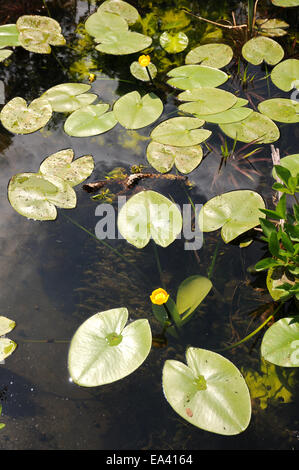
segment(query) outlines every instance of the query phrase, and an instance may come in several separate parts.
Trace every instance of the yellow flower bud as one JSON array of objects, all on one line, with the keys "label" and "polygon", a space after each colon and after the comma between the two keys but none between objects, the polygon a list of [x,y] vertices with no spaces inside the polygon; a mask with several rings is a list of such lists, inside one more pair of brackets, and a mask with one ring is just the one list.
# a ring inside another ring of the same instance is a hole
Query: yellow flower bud
[{"label": "yellow flower bud", "polygon": [[151,60],[150,61],[150,56],[148,55],[143,55],[139,57],[138,61],[141,66],[144,67],[148,66]]},{"label": "yellow flower bud", "polygon": [[92,74],[89,74],[88,80],[90,81],[88,82],[93,82],[95,79],[95,74],[91,73]]},{"label": "yellow flower bud", "polygon": [[160,305],[161,305],[167,302],[169,297],[169,295],[164,289],[160,288],[159,288],[155,290],[154,290],[151,295],[150,298],[153,304]]}]

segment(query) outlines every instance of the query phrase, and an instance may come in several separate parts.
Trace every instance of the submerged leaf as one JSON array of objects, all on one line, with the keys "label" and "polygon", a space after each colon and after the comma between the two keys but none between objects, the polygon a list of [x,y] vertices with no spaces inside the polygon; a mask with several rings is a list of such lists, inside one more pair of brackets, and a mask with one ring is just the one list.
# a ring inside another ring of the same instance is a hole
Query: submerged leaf
[{"label": "submerged leaf", "polygon": [[283,59],[284,55],[284,51],[280,44],[273,40],[267,37],[261,36],[253,38],[246,42],[242,49],[242,54],[245,59],[249,62],[254,65],[260,65],[264,61],[271,65],[275,65]]},{"label": "submerged leaf", "polygon": [[138,129],[147,126],[159,118],[163,111],[163,104],[159,97],[153,93],[146,94],[142,98],[137,90],[132,92],[128,93],[117,100],[114,104],[113,111],[116,118],[122,126],[128,129]]},{"label": "submerged leaf", "polygon": [[25,100],[20,97],[15,97],[4,106],[0,114],[0,118],[3,126],[12,133],[21,134],[26,134],[34,132],[45,126],[52,116],[52,108],[48,100],[42,97],[34,100],[31,103],[28,107]]},{"label": "submerged leaf", "polygon": [[256,112],[252,112],[247,118],[239,122],[225,124],[221,124],[220,127],[223,132],[230,137],[235,140],[248,143],[255,141],[258,143],[270,143],[274,142],[279,139],[280,135],[279,129],[276,125],[271,119],[264,115]]},{"label": "submerged leaf", "polygon": [[258,104],[258,110],[263,114],[264,114],[273,120],[286,123],[295,123],[299,122],[299,103],[293,100],[289,99],[277,98],[266,100]]},{"label": "submerged leaf", "polygon": [[90,105],[79,109],[73,112],[66,120],[64,126],[64,130],[68,135],[78,137],[87,137],[101,134],[113,128],[118,123],[113,112],[106,112],[109,108],[109,104],[98,104],[96,105]]},{"label": "submerged leaf", "polygon": [[163,32],[159,38],[160,45],[169,53],[178,53],[184,50],[185,50],[188,45],[189,40],[185,33],[181,32],[175,33],[173,33]]},{"label": "submerged leaf", "polygon": [[215,68],[210,67],[201,65],[186,65],[172,69],[167,75],[173,78],[167,81],[168,84],[174,87],[185,90],[191,90],[197,88],[214,87],[214,88],[219,86],[228,80],[228,75],[224,72]]},{"label": "submerged leaf", "polygon": [[202,45],[196,47],[189,52],[186,57],[185,62],[187,64],[197,64],[201,63],[203,65],[213,67],[220,69],[229,64],[233,57],[233,51],[230,46],[225,44],[213,43]]},{"label": "submerged leaf", "polygon": [[66,83],[57,85],[47,90],[42,96],[48,100],[54,112],[63,112],[70,113],[78,109],[88,105],[95,101],[97,97],[97,95],[89,93],[85,93],[92,87],[90,85],[79,83]]},{"label": "submerged leaf", "polygon": [[181,147],[185,147],[199,144],[207,139],[211,135],[211,131],[203,129],[197,129],[204,124],[204,121],[200,119],[188,117],[175,117],[162,122],[151,132],[151,138],[155,141],[163,144]]},{"label": "submerged leaf", "polygon": [[180,147],[161,144],[157,142],[153,141],[147,146],[147,160],[158,172],[165,173],[170,171],[174,164],[181,173],[186,174],[194,170],[201,162],[203,155],[201,145],[185,147]]},{"label": "submerged leaf", "polygon": [[50,45],[56,46],[65,45],[66,41],[61,33],[61,27],[57,21],[49,17],[36,15],[23,15],[17,21],[16,26],[19,32],[19,40],[22,47],[32,52],[39,53],[50,53],[51,49]]},{"label": "submerged leaf", "polygon": [[284,91],[290,91],[294,88],[299,89],[299,60],[295,59],[287,59],[274,67],[271,73],[271,78],[274,84],[280,89]]}]

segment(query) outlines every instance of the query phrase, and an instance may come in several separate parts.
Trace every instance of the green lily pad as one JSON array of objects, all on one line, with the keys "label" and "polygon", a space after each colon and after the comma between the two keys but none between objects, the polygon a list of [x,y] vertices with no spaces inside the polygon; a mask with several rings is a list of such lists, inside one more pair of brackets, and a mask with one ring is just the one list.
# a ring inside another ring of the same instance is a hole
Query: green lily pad
[{"label": "green lily pad", "polygon": [[214,231],[222,227],[221,236],[225,243],[228,243],[247,231],[260,224],[259,219],[264,216],[259,209],[265,209],[265,205],[262,197],[256,192],[249,190],[237,190],[222,194],[211,199],[203,206],[199,214],[199,227],[202,232],[209,232]]},{"label": "green lily pad", "polygon": [[169,33],[165,31],[165,32],[160,35],[159,40],[160,44],[164,50],[165,49],[168,53],[177,53],[181,52],[186,49],[187,45],[188,47],[189,40],[185,33],[181,32],[175,33]]},{"label": "green lily pad", "polygon": [[[144,81],[150,81],[150,78],[148,73],[146,69],[146,67],[140,65],[138,61],[134,61],[131,65],[130,67],[130,71],[133,76],[139,80]],[[157,73],[157,69],[155,65],[153,63],[149,63],[147,67],[149,70],[152,80],[156,77]]]},{"label": "green lily pad", "polygon": [[299,6],[299,0],[271,0],[272,2],[275,6],[286,7],[294,7]]},{"label": "green lily pad", "polygon": [[[292,177],[296,177],[298,175],[299,171],[299,154],[294,154],[281,158],[279,164],[281,166],[282,166],[290,171]],[[274,167],[272,171],[273,178],[278,179],[276,172]]]},{"label": "green lily pad", "polygon": [[88,33],[95,38],[96,42],[101,42],[103,38],[105,38],[106,34],[115,31],[120,32],[124,32],[128,31],[128,25],[126,21],[121,17],[115,14],[107,12],[103,12],[99,13],[98,11],[88,18],[85,23],[85,28]]},{"label": "green lily pad", "polygon": [[5,24],[7,25],[0,26],[0,49],[9,46],[19,46],[20,44],[18,37],[19,37],[19,32],[15,24]]},{"label": "green lily pad", "polygon": [[63,112],[70,113],[78,109],[91,104],[97,99],[97,94],[85,93],[91,88],[90,85],[79,83],[65,83],[53,87],[47,90],[42,96],[48,100],[54,112]]},{"label": "green lily pad", "polygon": [[201,146],[199,145],[187,147],[179,147],[161,144],[157,142],[153,141],[147,146],[147,160],[156,170],[162,173],[166,173],[170,171],[174,164],[181,173],[186,174],[192,172],[200,163],[202,161],[203,153]]},{"label": "green lily pad", "polygon": [[233,51],[230,46],[225,44],[213,43],[202,45],[196,47],[190,51],[187,55],[185,59],[185,64],[197,64],[201,63],[203,65],[220,69],[229,64],[233,57]]},{"label": "green lily pad", "polygon": [[280,135],[279,129],[276,125],[271,119],[264,115],[256,112],[252,112],[247,118],[239,122],[225,124],[221,124],[220,127],[223,132],[230,137],[239,141],[249,143],[255,141],[259,143],[270,143],[274,142],[279,139]]},{"label": "green lily pad", "polygon": [[125,308],[117,308],[97,313],[89,318],[78,328],[73,337],[70,345],[68,357],[68,369],[73,382],[81,386],[88,387],[98,386],[114,382],[123,378],[134,372],[144,362],[150,351],[152,340],[151,330],[147,319],[139,319],[130,323],[125,328],[128,318],[128,310]]},{"label": "green lily pad", "polygon": [[36,15],[23,15],[17,21],[16,26],[19,32],[19,41],[22,47],[29,51],[37,53],[51,53],[51,49],[50,45],[56,46],[65,45],[66,41],[61,32],[61,27],[57,21],[49,17]]},{"label": "green lily pad", "polygon": [[223,435],[236,435],[247,429],[251,416],[251,404],[249,392],[245,381],[241,373],[232,362],[217,353],[203,349],[190,347],[186,352],[187,365],[175,360],[167,360],[164,365],[162,382],[164,395],[172,408],[184,419],[195,426],[207,431]]},{"label": "green lily pad", "polygon": [[197,89],[184,91],[178,95],[178,99],[182,101],[190,101],[193,103],[186,103],[179,106],[179,110],[192,114],[206,114],[206,115],[218,113],[225,111],[232,107],[237,101],[237,97],[231,93],[217,88],[207,88],[209,87]]},{"label": "green lily pad", "polygon": [[76,207],[76,193],[69,184],[60,178],[56,177],[41,175],[33,173],[21,173],[12,177],[8,186],[8,199],[13,208],[20,214],[30,219],[37,220],[54,220],[57,216],[57,211],[55,206],[66,209],[70,209]]},{"label": "green lily pad", "polygon": [[173,87],[185,90],[191,90],[196,88],[217,87],[226,82],[229,76],[224,72],[215,68],[205,66],[201,65],[186,65],[172,69],[167,75],[173,77],[166,82]]},{"label": "green lily pad", "polygon": [[98,104],[96,105],[90,105],[79,109],[73,112],[66,120],[64,126],[64,130],[68,135],[78,137],[87,137],[101,134],[113,128],[118,123],[113,112],[106,112],[109,108],[109,104]]},{"label": "green lily pad", "polygon": [[283,297],[287,296],[291,296],[293,294],[289,294],[289,292],[284,289],[280,288],[285,283],[293,285],[295,284],[294,277],[286,272],[282,267],[278,266],[276,267],[271,267],[268,269],[266,281],[267,287],[270,294],[272,298],[276,301],[280,300]]},{"label": "green lily pad", "polygon": [[247,100],[238,99],[237,103],[231,108],[227,110],[220,113],[205,115],[207,114],[196,114],[196,117],[203,119],[208,122],[219,124],[226,124],[238,122],[243,120],[250,116],[253,112],[253,110],[247,107],[243,107],[242,102],[243,101],[247,102]]},{"label": "green lily pad", "polygon": [[244,45],[242,49],[242,54],[245,59],[249,62],[254,65],[260,65],[264,61],[271,65],[275,65],[283,59],[284,55],[284,51],[280,44],[273,40],[267,37],[262,36],[258,36],[247,41]]},{"label": "green lily pad", "polygon": [[272,325],[266,332],[263,338],[261,348],[261,353],[263,358],[272,363],[282,367],[299,367],[299,316],[295,317],[287,317],[279,320]]},{"label": "green lily pad", "polygon": [[4,127],[12,133],[21,134],[26,134],[34,132],[47,124],[52,115],[52,108],[47,99],[41,97],[34,100],[31,103],[28,107],[25,100],[20,97],[15,97],[4,106],[0,114],[0,119]]},{"label": "green lily pad", "polygon": [[295,123],[299,122],[299,103],[293,100],[289,99],[277,98],[266,100],[258,104],[258,109],[260,113],[264,114],[273,120],[286,123]]},{"label": "green lily pad", "polygon": [[203,129],[197,129],[204,124],[204,121],[200,119],[188,117],[175,117],[162,122],[152,131],[151,136],[153,140],[162,144],[180,147],[185,147],[197,145],[206,140],[212,133],[210,131]]},{"label": "green lily pad", "polygon": [[78,185],[91,175],[94,169],[94,161],[91,155],[86,155],[73,161],[74,153],[73,149],[66,149],[51,155],[42,162],[40,166],[40,173],[45,176],[52,176],[61,178],[72,186]]},{"label": "green lily pad", "polygon": [[276,19],[257,19],[256,22],[260,31],[261,31],[261,34],[271,37],[283,36],[287,34],[286,28],[288,28],[289,24],[282,20]]},{"label": "green lily pad", "polygon": [[299,60],[295,59],[287,59],[274,67],[271,73],[271,78],[273,83],[280,89],[287,92],[291,90],[296,87],[299,89]]},{"label": "green lily pad", "polygon": [[16,325],[16,323],[8,318],[3,316],[0,316],[0,336],[4,335],[8,333],[14,329]]},{"label": "green lily pad", "polygon": [[144,49],[148,48],[152,43],[152,39],[148,36],[135,32],[129,31],[125,32],[121,32],[113,31],[114,32],[107,33],[105,37],[101,40],[101,44],[96,46],[96,50],[107,54],[118,55],[125,55],[135,53]]},{"label": "green lily pad", "polygon": [[137,10],[133,6],[126,2],[121,0],[107,0],[102,3],[98,9],[98,13],[109,12],[120,16],[126,20],[129,25],[136,23],[139,18],[139,14]]},{"label": "green lily pad", "polygon": [[118,216],[118,229],[122,236],[130,243],[138,248],[142,248],[147,245],[152,236],[155,243],[163,247],[170,245],[181,231],[182,227],[182,217],[180,211],[175,204],[164,196],[154,191],[143,191],[131,197],[121,209]]},{"label": "green lily pad", "polygon": [[184,320],[191,315],[202,302],[207,295],[210,291],[212,287],[212,283],[208,278],[198,275],[194,275],[187,278],[180,284],[177,292],[176,303],[179,314],[183,317],[182,320]]},{"label": "green lily pad", "polygon": [[0,338],[0,362],[4,361],[5,359],[13,353],[17,346],[17,344],[13,341],[8,338],[3,337],[5,338]]},{"label": "green lily pad", "polygon": [[128,93],[120,98],[114,103],[113,110],[115,117],[122,126],[128,129],[138,129],[147,126],[159,118],[163,111],[163,104],[160,98],[153,93],[146,94],[142,98],[137,90],[132,92]]},{"label": "green lily pad", "polygon": [[5,60],[11,55],[13,51],[11,50],[6,49],[2,49],[1,51],[0,49],[0,62],[4,61]]}]

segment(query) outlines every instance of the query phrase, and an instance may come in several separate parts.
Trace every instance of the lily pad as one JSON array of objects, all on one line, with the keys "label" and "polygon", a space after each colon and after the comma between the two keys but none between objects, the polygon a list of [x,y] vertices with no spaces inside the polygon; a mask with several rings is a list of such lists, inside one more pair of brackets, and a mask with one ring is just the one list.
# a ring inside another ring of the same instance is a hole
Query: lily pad
[{"label": "lily pad", "polygon": [[155,243],[163,247],[170,245],[181,231],[182,227],[182,217],[180,211],[175,204],[164,196],[154,191],[143,191],[131,197],[121,209],[118,216],[118,229],[122,236],[130,243],[138,248],[142,248],[147,245],[152,236]]},{"label": "lily pad", "polygon": [[280,135],[279,129],[276,125],[271,119],[264,115],[256,112],[252,112],[247,118],[239,122],[225,124],[221,124],[220,127],[223,132],[230,137],[239,141],[249,143],[255,141],[260,144],[261,143],[270,143],[274,142],[279,139]]},{"label": "lily pad", "polygon": [[76,207],[76,193],[69,184],[60,178],[56,177],[44,176],[33,173],[21,173],[12,177],[8,186],[8,199],[13,208],[20,214],[30,219],[37,220],[54,220],[57,216],[56,206],[66,209],[70,209]]},{"label": "lily pad", "polygon": [[17,344],[13,341],[8,338],[3,337],[5,338],[0,338],[0,362],[4,361],[5,359],[13,353],[17,346]]},{"label": "lily pad", "polygon": [[257,19],[256,22],[257,25],[262,34],[267,36],[270,37],[283,36],[287,34],[286,28],[288,28],[289,24],[282,20],[276,19]]},{"label": "lily pad", "polygon": [[115,31],[120,32],[124,32],[128,31],[128,25],[126,21],[121,17],[115,14],[107,12],[96,12],[87,19],[85,23],[85,28],[88,33],[95,38],[96,42],[101,42],[103,38],[105,38],[106,34]]},{"label": "lily pad", "polygon": [[73,337],[70,345],[68,357],[68,369],[71,377],[74,382],[81,386],[90,387],[98,386],[114,382],[123,378],[134,372],[144,362],[150,351],[152,340],[151,330],[147,319],[139,319],[130,323],[125,328],[128,318],[128,310],[125,308],[117,308],[98,313],[90,317],[78,328]]},{"label": "lily pad", "polygon": [[121,0],[107,0],[102,3],[98,9],[98,13],[109,12],[120,16],[125,19],[128,24],[131,25],[135,23],[139,18],[139,14],[137,10],[133,6],[126,2]]},{"label": "lily pad", "polygon": [[250,116],[253,112],[253,110],[249,108],[240,105],[239,100],[243,99],[238,99],[237,103],[231,108],[227,110],[220,113],[205,115],[207,114],[196,114],[197,118],[203,119],[208,122],[219,124],[227,124],[232,123],[239,122],[245,119]]},{"label": "lily pad", "polygon": [[291,90],[296,87],[299,89],[299,60],[295,59],[287,59],[274,67],[271,73],[271,78],[273,83],[280,89],[287,92]]},{"label": "lily pad", "polygon": [[225,44],[213,43],[202,45],[196,47],[190,51],[187,55],[185,59],[185,64],[197,64],[201,63],[203,65],[213,67],[220,69],[229,64],[233,57],[233,51],[231,47]]},{"label": "lily pad", "polygon": [[199,214],[199,227],[202,232],[209,232],[214,231],[222,227],[221,232],[221,236],[225,243],[228,243],[247,231],[260,224],[259,219],[264,216],[259,209],[265,209],[265,205],[262,197],[256,192],[249,190],[237,190],[222,194],[211,199],[203,206]]},{"label": "lily pad", "polygon": [[187,90],[191,90],[196,88],[217,87],[226,82],[229,76],[224,72],[215,68],[210,67],[201,65],[186,65],[172,69],[167,75],[174,78],[167,81],[168,84],[176,88]]},{"label": "lily pad", "polygon": [[144,49],[148,48],[152,43],[152,39],[148,36],[135,32],[129,31],[125,32],[121,32],[113,31],[114,32],[107,33],[105,37],[101,40],[101,44],[96,46],[96,50],[107,54],[118,55],[125,55],[135,53]]},{"label": "lily pad", "polygon": [[280,44],[273,40],[267,37],[262,36],[258,36],[247,41],[244,45],[242,49],[242,54],[245,59],[249,62],[254,65],[260,65],[264,61],[271,65],[275,65],[283,59],[284,55],[284,51]]},{"label": "lily pad", "polygon": [[187,147],[179,147],[161,144],[157,142],[153,141],[147,146],[147,160],[156,170],[162,173],[166,173],[170,171],[174,164],[179,171],[184,174],[192,172],[200,163],[202,161],[203,153],[201,146],[199,145]]},{"label": "lily pad", "polygon": [[54,112],[61,112],[70,113],[78,109],[88,105],[92,103],[97,99],[97,94],[85,93],[91,88],[90,85],[79,83],[65,83],[53,87],[47,90],[42,96],[48,100]]},{"label": "lily pad", "polygon": [[271,0],[274,5],[282,7],[294,7],[299,6],[299,0]]},{"label": "lily pad", "polygon": [[[133,76],[139,80],[144,81],[150,81],[150,78],[148,73],[146,69],[146,67],[140,65],[138,61],[134,61],[131,65],[130,67],[130,71]],[[157,73],[157,69],[155,65],[153,63],[149,63],[147,67],[149,70],[152,80],[156,77]]]},{"label": "lily pad", "polygon": [[106,112],[109,108],[109,104],[99,104],[95,105],[90,105],[79,109],[73,112],[66,120],[64,126],[64,130],[68,135],[78,137],[87,137],[101,134],[113,128],[117,123],[114,113],[112,111]]},{"label": "lily pad", "polygon": [[299,103],[293,100],[289,99],[277,98],[266,100],[258,104],[258,110],[273,120],[286,123],[299,123]]},{"label": "lily pad", "polygon": [[0,26],[0,49],[9,46],[19,46],[20,44],[18,37],[19,37],[19,32],[15,24],[5,24],[7,25]]},{"label": "lily pad", "polygon": [[11,55],[13,51],[11,50],[6,49],[2,49],[1,51],[0,49],[0,62],[4,61],[6,59]]},{"label": "lily pad", "polygon": [[217,88],[206,88],[188,90],[179,94],[178,99],[182,101],[192,101],[192,103],[186,103],[179,106],[179,110],[192,114],[213,114],[222,112],[227,110],[233,106],[237,101],[237,97],[231,93]]},{"label": "lily pad", "polygon": [[160,44],[164,50],[165,49],[168,53],[177,53],[181,52],[186,49],[187,45],[188,47],[189,40],[185,33],[181,32],[175,33],[169,33],[165,31],[165,32],[160,35],[159,40]]},{"label": "lily pad", "polygon": [[17,21],[16,26],[19,32],[19,41],[22,47],[29,51],[37,53],[51,53],[51,49],[50,45],[56,46],[65,45],[66,41],[61,32],[61,27],[57,21],[49,17],[36,15],[23,15]]},{"label": "lily pad", "polygon": [[179,286],[177,293],[176,302],[177,308],[179,313],[182,317],[182,320],[184,320],[191,315],[202,302],[207,295],[210,291],[212,287],[212,283],[208,278],[201,276],[197,275],[193,275],[184,280]]},{"label": "lily pad", "polygon": [[151,136],[153,140],[162,144],[170,145],[180,147],[185,147],[197,145],[206,140],[212,133],[210,131],[203,129],[197,129],[204,124],[204,121],[200,119],[188,117],[175,117],[162,122],[152,131]]},{"label": "lily pad", "polygon": [[279,320],[272,325],[266,332],[263,338],[261,348],[261,353],[263,358],[272,363],[282,367],[299,367],[299,316],[295,317],[287,317]]},{"label": "lily pad", "polygon": [[284,283],[294,285],[295,283],[294,276],[288,273],[284,268],[280,266],[275,267],[271,267],[268,269],[266,281],[267,287],[270,294],[272,298],[276,301],[280,300],[283,297],[291,297],[293,293],[289,293],[286,289],[280,288]]},{"label": "lily pad", "polygon": [[122,126],[128,129],[138,129],[147,126],[159,118],[163,111],[163,104],[160,98],[153,93],[146,94],[142,98],[137,90],[132,92],[128,93],[117,100],[114,104],[113,111],[116,118]]},{"label": "lily pad", "polygon": [[52,176],[61,178],[72,186],[78,185],[91,175],[94,168],[94,162],[91,155],[86,155],[73,161],[74,153],[73,149],[65,149],[49,156],[40,164],[40,173],[45,176]]},{"label": "lily pad", "polygon": [[16,325],[16,323],[8,318],[3,316],[0,316],[0,336],[4,335],[8,333],[14,329]]},{"label": "lily pad", "polygon": [[167,360],[164,365],[162,382],[165,397],[173,409],[184,419],[195,426],[207,431],[223,435],[236,435],[247,429],[251,416],[251,404],[249,392],[245,381],[242,375],[232,362],[217,353],[203,349],[190,347],[186,352],[187,365],[175,360]]},{"label": "lily pad", "polygon": [[[296,177],[299,173],[299,154],[292,154],[294,155],[289,155],[280,159],[279,165],[282,166],[290,171],[292,177]],[[276,179],[278,178],[276,173],[275,168],[273,168],[272,173],[273,177]]]},{"label": "lily pad", "polygon": [[0,118],[3,126],[12,133],[21,134],[26,134],[34,132],[45,126],[52,116],[52,108],[47,99],[41,97],[34,100],[31,103],[28,107],[25,100],[20,97],[15,97],[4,106],[0,114]]}]

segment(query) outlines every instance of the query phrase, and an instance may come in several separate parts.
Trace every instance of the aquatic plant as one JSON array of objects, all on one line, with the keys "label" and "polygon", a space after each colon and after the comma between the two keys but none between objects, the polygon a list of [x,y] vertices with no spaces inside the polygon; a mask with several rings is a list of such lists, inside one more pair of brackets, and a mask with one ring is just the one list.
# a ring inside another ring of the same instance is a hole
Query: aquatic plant
[{"label": "aquatic plant", "polygon": [[[3,316],[0,316],[0,362],[3,361],[9,356],[13,353],[17,346],[17,344],[13,341],[8,338],[4,337],[4,336],[15,328],[16,324],[15,322]],[[1,405],[0,407],[0,415],[1,413]]]}]

